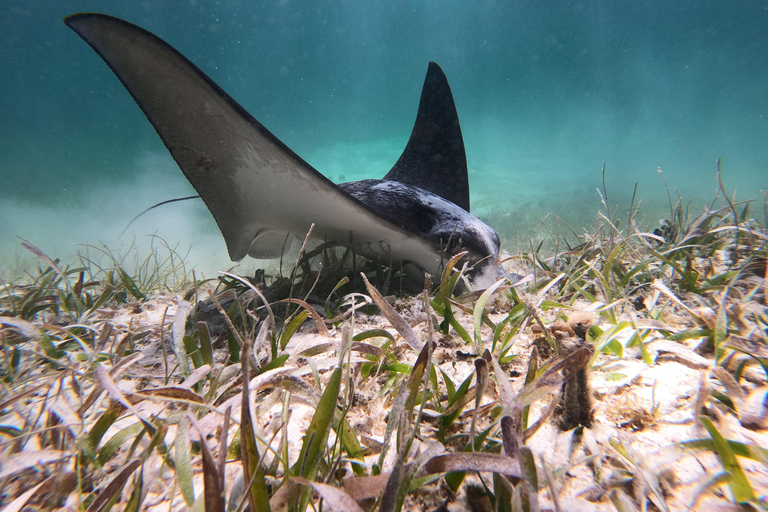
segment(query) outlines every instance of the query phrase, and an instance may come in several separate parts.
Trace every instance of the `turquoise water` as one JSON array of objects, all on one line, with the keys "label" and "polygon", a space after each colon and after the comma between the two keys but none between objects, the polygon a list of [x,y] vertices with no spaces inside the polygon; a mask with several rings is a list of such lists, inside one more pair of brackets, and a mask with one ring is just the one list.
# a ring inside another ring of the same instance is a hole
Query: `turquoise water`
[{"label": "turquoise water", "polygon": [[147,28],[179,49],[291,148],[334,181],[381,177],[396,161],[410,133],[428,60],[437,61],[449,77],[461,121],[469,164],[473,211],[499,231],[509,251],[547,235],[538,221],[551,211],[579,230],[592,224],[600,206],[601,168],[606,161],[609,204],[625,217],[636,182],[643,220],[651,230],[670,208],[659,168],[672,189],[699,208],[716,198],[715,159],[722,157],[725,186],[740,199],[757,199],[753,212],[762,219],[763,190],[768,189],[768,8],[766,1],[589,2],[496,1],[342,2],[151,1],[139,2],[7,0],[0,5],[0,156],[0,274],[23,266],[31,256],[18,245],[22,236],[51,255],[70,260],[89,244],[122,250],[134,240],[144,248],[154,232],[178,247],[203,269],[229,266],[224,242],[201,202],[170,205],[144,216],[121,238],[119,234],[134,215],[156,202],[193,193],[148,122],[119,82],[94,52],[60,21],[66,14],[99,10]]}]

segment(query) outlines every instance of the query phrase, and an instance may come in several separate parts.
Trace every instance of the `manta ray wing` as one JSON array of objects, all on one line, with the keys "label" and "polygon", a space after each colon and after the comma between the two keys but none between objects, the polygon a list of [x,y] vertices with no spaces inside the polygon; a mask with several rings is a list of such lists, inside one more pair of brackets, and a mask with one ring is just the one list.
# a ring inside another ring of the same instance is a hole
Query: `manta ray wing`
[{"label": "manta ray wing", "polygon": [[450,87],[444,73],[436,63],[430,62],[423,87],[416,119],[410,138],[400,158],[383,180],[396,181],[421,188],[442,197],[469,212],[470,208],[469,186],[466,155],[458,115]]},{"label": "manta ray wing", "polygon": [[154,127],[180,168],[206,204],[224,236],[231,259],[238,262],[247,254],[257,257],[274,257],[282,253],[288,234],[303,236],[314,222],[315,237],[351,244],[363,253],[370,253],[385,261],[410,261],[432,274],[438,273],[441,263],[440,247],[382,217],[328,180],[281,142],[199,69],[170,45],[147,31],[120,19],[101,14],[83,13],[67,17],[64,22],[86,41],[105,61],[128,90]]}]

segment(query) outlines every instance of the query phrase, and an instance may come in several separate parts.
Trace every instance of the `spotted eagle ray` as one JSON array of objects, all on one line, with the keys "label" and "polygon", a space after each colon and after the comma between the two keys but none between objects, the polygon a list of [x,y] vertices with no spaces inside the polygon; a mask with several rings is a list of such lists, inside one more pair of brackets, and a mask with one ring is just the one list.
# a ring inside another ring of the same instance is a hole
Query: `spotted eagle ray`
[{"label": "spotted eagle ray", "polygon": [[445,75],[436,63],[429,63],[414,127],[405,149],[391,170],[381,180],[369,179],[335,185],[285,145],[180,52],[155,35],[124,20],[98,13],[81,13],[66,17],[65,23],[85,40],[111,68],[142,110],[185,175],[209,209],[225,239],[230,259],[238,262],[247,255],[257,258],[276,258],[285,252],[289,238],[307,233],[313,223],[313,237],[350,246],[357,253],[386,264],[397,262],[414,265],[423,273],[438,274],[450,256],[465,250],[471,263],[498,259],[500,239],[494,230],[470,213],[468,172],[463,140],[455,103]]}]

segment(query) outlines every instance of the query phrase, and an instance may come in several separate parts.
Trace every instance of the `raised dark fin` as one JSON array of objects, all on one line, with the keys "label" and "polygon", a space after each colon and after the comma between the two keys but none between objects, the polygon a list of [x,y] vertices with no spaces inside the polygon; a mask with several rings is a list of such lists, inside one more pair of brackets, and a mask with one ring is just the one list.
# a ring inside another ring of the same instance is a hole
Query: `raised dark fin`
[{"label": "raised dark fin", "polygon": [[438,195],[456,204],[465,210],[470,212],[469,185],[465,150],[458,116],[451,91],[446,76],[436,63],[430,61],[421,96],[417,116],[411,136],[402,154],[397,162],[383,179],[397,181],[422,188]]}]

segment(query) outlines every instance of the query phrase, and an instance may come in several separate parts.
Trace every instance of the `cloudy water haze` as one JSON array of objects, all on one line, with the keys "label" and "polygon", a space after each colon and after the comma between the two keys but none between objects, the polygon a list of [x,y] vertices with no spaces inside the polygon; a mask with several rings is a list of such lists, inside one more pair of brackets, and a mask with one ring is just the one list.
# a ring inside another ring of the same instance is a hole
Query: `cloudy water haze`
[{"label": "cloudy water haze", "polygon": [[643,225],[651,231],[670,211],[665,184],[700,211],[716,197],[716,159],[722,158],[724,184],[738,200],[755,200],[751,212],[761,220],[768,177],[768,8],[766,1],[439,1],[147,1],[141,2],[7,0],[0,5],[0,276],[17,273],[36,258],[20,246],[21,237],[69,264],[90,245],[122,252],[134,242],[147,252],[155,234],[188,256],[190,265],[209,273],[231,266],[223,239],[201,200],[170,204],[147,213],[120,235],[132,217],[158,201],[195,194],[155,132],[123,86],[91,48],[61,22],[64,16],[90,10],[117,16],[153,32],[188,57],[284,143],[334,182],[382,177],[396,161],[410,135],[428,62],[436,61],[446,73],[455,98],[466,145],[473,212],[498,231],[507,250],[514,252],[548,235],[538,222],[551,211],[580,231],[593,225],[599,207],[604,161],[609,204],[625,223],[635,184]]}]

